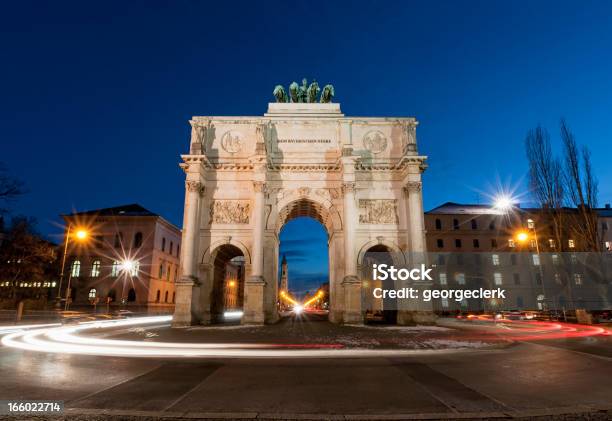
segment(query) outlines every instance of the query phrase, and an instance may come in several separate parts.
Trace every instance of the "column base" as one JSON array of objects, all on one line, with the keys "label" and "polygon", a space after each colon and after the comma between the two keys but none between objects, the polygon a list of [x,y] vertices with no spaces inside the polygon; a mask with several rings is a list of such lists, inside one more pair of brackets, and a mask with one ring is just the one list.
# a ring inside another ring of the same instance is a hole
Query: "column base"
[{"label": "column base", "polygon": [[364,316],[362,312],[362,302],[361,281],[356,276],[350,275],[344,277],[342,284],[344,291],[344,302],[343,323],[348,324],[356,324],[361,325],[364,321]]},{"label": "column base", "polygon": [[399,310],[397,313],[397,325],[436,325],[437,315],[432,311],[425,311],[403,310]]},{"label": "column base", "polygon": [[[189,277],[182,277],[176,284],[176,291],[175,310],[173,315],[172,324],[172,328],[181,328],[190,326],[199,322],[196,305],[197,304],[194,300],[194,289],[198,289],[198,285],[197,278]],[[196,293],[196,299],[198,298],[198,294]]]},{"label": "column base", "polygon": [[244,308],[241,323],[243,324],[262,325],[265,323],[264,300],[264,292],[265,282],[262,276],[251,276],[245,283],[244,290]]}]

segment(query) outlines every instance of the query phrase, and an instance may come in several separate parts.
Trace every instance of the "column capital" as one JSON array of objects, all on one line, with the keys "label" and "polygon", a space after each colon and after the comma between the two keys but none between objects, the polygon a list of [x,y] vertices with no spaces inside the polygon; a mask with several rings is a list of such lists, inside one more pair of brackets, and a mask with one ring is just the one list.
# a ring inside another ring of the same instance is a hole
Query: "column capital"
[{"label": "column capital", "polygon": [[188,180],[187,182],[186,180],[186,189],[190,192],[196,192],[200,195],[203,195],[205,188],[204,184],[199,181]]},{"label": "column capital", "polygon": [[253,183],[254,191],[257,193],[266,193],[267,191],[267,186],[265,182],[263,181],[253,181]]},{"label": "column capital", "polygon": [[417,193],[421,192],[422,187],[422,183],[420,182],[408,182],[404,187],[404,193],[407,195],[411,193]]}]

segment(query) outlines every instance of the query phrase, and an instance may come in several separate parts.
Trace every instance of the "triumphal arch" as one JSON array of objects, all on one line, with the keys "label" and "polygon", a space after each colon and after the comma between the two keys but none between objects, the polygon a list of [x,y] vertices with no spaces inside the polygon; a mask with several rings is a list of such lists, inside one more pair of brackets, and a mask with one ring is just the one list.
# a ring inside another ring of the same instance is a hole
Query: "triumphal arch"
[{"label": "triumphal arch", "polygon": [[277,320],[279,233],[285,223],[295,217],[309,216],[319,221],[326,229],[328,236],[330,299],[330,321],[342,323],[361,323],[363,318],[360,266],[367,251],[381,246],[392,252],[425,252],[421,175],[426,167],[426,157],[418,154],[416,138],[417,121],[410,117],[347,117],[342,113],[340,104],[331,102],[293,102],[277,95],[277,102],[268,104],[268,111],[262,116],[193,117],[190,148],[181,165],[186,174],[184,222],[181,261],[182,274],[176,286],[177,295],[173,326],[211,322],[222,309],[218,299],[222,265],[236,256],[242,256],[245,275],[241,295],[243,302],[242,322],[255,324],[270,323]]}]

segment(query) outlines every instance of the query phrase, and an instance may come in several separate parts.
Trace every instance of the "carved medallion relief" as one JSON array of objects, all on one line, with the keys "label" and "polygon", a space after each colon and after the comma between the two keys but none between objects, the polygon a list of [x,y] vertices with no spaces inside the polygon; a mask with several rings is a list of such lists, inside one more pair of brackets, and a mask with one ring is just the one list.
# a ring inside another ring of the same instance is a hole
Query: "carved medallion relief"
[{"label": "carved medallion relief", "polygon": [[387,147],[388,142],[386,136],[381,132],[376,130],[372,130],[365,134],[363,138],[363,144],[366,149],[372,153],[377,154],[384,151]]},{"label": "carved medallion relief", "polygon": [[240,152],[242,149],[243,141],[242,134],[236,131],[228,131],[222,136],[221,141],[221,147],[227,152],[233,154]]}]

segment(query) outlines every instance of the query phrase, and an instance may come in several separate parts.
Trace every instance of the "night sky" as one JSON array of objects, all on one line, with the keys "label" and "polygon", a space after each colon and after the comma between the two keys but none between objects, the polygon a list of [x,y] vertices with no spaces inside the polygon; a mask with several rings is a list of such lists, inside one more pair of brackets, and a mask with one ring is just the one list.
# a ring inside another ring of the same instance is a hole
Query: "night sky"
[{"label": "night sky", "polygon": [[[188,151],[190,129],[187,121],[193,115],[262,115],[272,99],[272,87],[306,77],[336,87],[336,99],[347,116],[414,116],[421,122],[417,134],[420,152],[429,156],[430,167],[423,178],[426,210],[447,201],[482,202],[500,185],[516,187],[519,193],[525,193],[526,164],[522,145],[526,131],[538,124],[546,126],[557,141],[559,118],[565,117],[580,143],[587,144],[593,152],[593,165],[600,182],[600,204],[612,201],[612,145],[612,2],[507,1],[393,2],[271,2],[37,2],[4,2],[0,16],[0,124],[1,158],[11,173],[25,182],[29,192],[12,205],[12,213],[37,217],[40,231],[58,241],[58,214],[137,202],[181,227],[184,188],[178,155]],[[310,226],[298,220],[282,231],[283,244],[296,284],[308,288],[325,277],[327,257],[316,250],[326,243],[322,227],[317,241],[303,241],[299,234]]]}]

